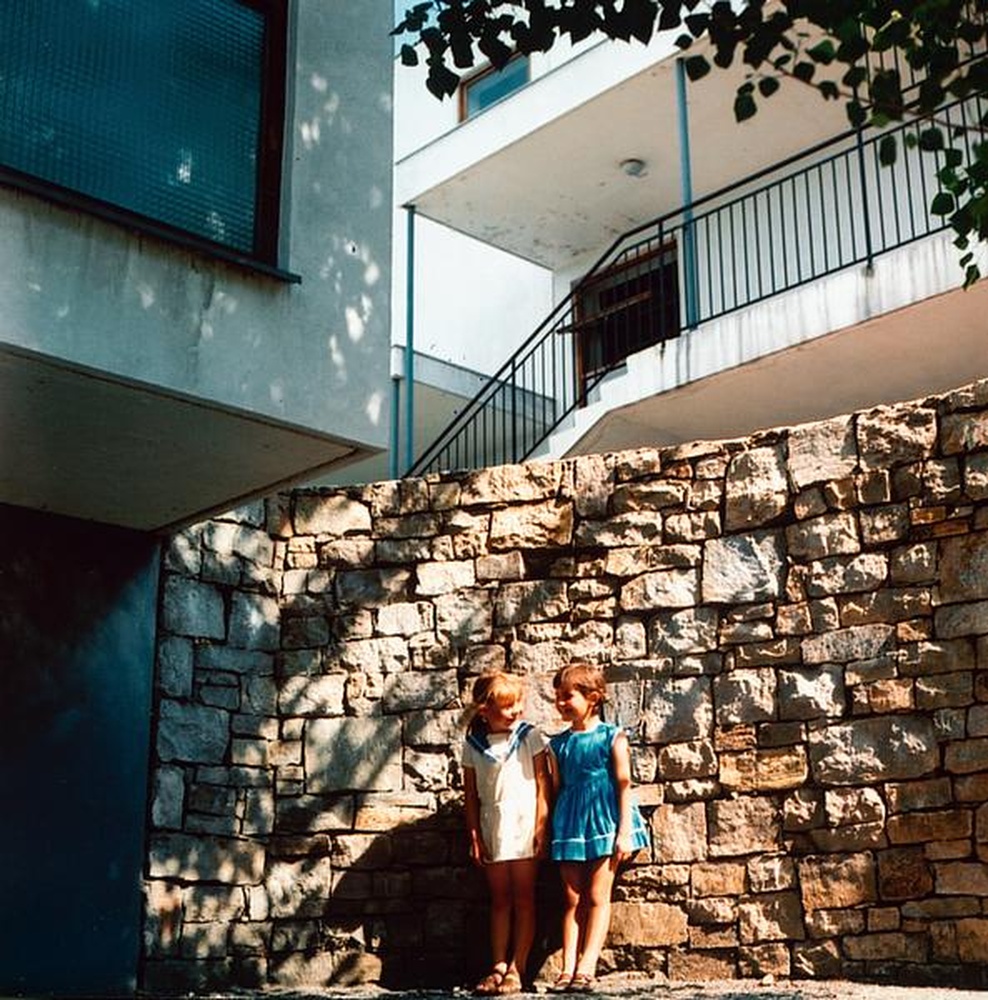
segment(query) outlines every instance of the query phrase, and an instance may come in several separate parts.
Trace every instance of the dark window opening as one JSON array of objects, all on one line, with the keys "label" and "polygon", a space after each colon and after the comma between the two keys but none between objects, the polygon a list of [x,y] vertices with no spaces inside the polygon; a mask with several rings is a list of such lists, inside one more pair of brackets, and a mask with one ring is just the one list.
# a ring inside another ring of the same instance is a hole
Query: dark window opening
[{"label": "dark window opening", "polygon": [[584,395],[589,384],[619,365],[631,354],[678,336],[680,331],[678,274],[675,244],[669,243],[657,250],[642,252],[596,276],[578,291],[576,306],[575,342],[580,395]]},{"label": "dark window opening", "polygon": [[147,219],[154,231],[222,248],[272,266],[277,262],[285,93],[285,0],[183,0],[182,4],[153,0],[5,0],[0,6],[0,168],[3,180],[56,198],[139,227]]}]

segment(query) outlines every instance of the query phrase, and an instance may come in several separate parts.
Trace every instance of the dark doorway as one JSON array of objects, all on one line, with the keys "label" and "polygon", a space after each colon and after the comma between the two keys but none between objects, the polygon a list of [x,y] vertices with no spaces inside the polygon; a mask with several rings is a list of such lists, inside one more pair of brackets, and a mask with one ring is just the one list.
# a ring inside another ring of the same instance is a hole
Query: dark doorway
[{"label": "dark doorway", "polygon": [[580,398],[605,373],[620,365],[628,356],[653,345],[678,336],[680,331],[679,298],[676,245],[670,242],[654,249],[650,242],[590,279],[578,290],[575,327]]},{"label": "dark doorway", "polygon": [[123,995],[135,990],[139,942],[159,542],[149,536],[0,505],[0,928],[0,994]]}]

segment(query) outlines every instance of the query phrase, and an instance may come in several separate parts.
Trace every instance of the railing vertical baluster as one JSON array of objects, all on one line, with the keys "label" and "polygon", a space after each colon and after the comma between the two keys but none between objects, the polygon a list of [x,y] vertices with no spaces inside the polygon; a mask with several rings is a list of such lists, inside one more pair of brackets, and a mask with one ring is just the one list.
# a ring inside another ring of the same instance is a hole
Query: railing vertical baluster
[{"label": "railing vertical baluster", "polygon": [[843,218],[841,212],[841,207],[837,189],[835,160],[831,160],[829,165],[830,169],[830,185],[833,202],[833,211],[835,220],[838,266],[843,266],[844,262],[842,233],[843,227]]},{"label": "railing vertical baluster", "polygon": [[855,135],[858,154],[859,180],[862,202],[862,216],[864,224],[864,229],[866,260],[867,269],[871,272],[874,262],[874,250],[871,226],[871,219],[870,200],[868,196],[867,179],[864,158],[864,145],[862,131],[858,128]]}]

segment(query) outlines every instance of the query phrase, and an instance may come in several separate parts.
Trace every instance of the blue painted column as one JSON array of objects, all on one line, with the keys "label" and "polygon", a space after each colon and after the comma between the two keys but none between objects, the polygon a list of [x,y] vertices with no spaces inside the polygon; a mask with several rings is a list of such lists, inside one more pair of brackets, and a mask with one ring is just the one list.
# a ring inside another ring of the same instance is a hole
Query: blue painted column
[{"label": "blue painted column", "polygon": [[405,419],[404,423],[405,445],[405,456],[404,471],[407,473],[414,463],[414,301],[415,283],[414,279],[415,259],[415,230],[416,208],[414,204],[406,206],[407,216],[406,277],[406,328],[405,359]]},{"label": "blue painted column", "polygon": [[676,59],[677,103],[677,115],[679,130],[681,194],[684,212],[682,257],[684,281],[684,311],[687,329],[694,329],[698,324],[698,301],[696,237],[692,210],[693,194],[687,94],[687,81],[684,59]]}]

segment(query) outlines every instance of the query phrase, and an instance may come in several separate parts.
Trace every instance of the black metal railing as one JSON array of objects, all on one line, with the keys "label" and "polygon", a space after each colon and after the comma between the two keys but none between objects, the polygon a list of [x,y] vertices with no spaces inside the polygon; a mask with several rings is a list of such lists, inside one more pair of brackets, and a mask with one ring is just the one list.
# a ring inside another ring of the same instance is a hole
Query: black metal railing
[{"label": "black metal railing", "polygon": [[[614,242],[569,294],[422,454],[408,474],[475,468],[524,461],[632,353],[668,342],[684,331],[852,266],[872,263],[875,257],[946,228],[946,221],[929,213],[930,202],[939,189],[940,154],[921,152],[904,141],[910,133],[915,137],[929,124],[912,122],[874,134],[850,132],[632,230]],[[984,114],[983,100],[977,96],[941,108],[936,121],[946,129],[976,127]],[[893,166],[882,166],[878,146],[888,134],[897,138],[899,154]]]}]

